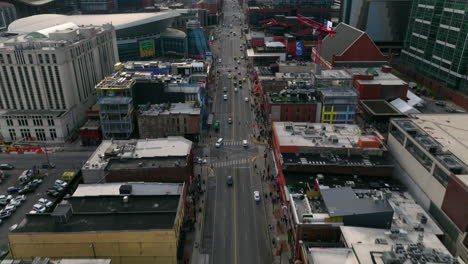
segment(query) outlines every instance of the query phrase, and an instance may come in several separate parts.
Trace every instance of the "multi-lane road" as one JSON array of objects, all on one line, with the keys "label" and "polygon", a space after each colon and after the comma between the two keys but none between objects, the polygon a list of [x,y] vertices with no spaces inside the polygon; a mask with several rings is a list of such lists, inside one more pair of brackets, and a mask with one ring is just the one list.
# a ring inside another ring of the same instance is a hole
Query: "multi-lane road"
[{"label": "multi-lane road", "polygon": [[[237,1],[224,1],[224,20],[215,30],[219,45],[214,53],[216,61],[215,69],[219,72],[216,77],[216,89],[212,91],[214,120],[220,120],[220,131],[211,133],[211,142],[223,137],[224,141],[222,146],[218,148],[212,143],[203,150],[208,159],[213,172],[208,175],[207,188],[207,200],[201,251],[209,256],[210,263],[246,263],[271,263],[272,259],[267,232],[266,215],[263,196],[261,192],[261,179],[255,172],[251,165],[252,158],[264,151],[263,146],[255,144],[253,140],[253,130],[254,120],[252,115],[250,86],[247,81],[242,83],[242,88],[235,89],[234,83],[246,76],[247,69],[241,45],[245,48],[245,41],[241,32],[244,18],[241,7]],[[254,201],[254,191],[259,191],[262,197],[260,202]],[[233,177],[233,185],[229,186],[227,182],[228,175]],[[248,140],[248,148],[242,145],[243,140]],[[233,123],[227,122],[230,117]]]}]

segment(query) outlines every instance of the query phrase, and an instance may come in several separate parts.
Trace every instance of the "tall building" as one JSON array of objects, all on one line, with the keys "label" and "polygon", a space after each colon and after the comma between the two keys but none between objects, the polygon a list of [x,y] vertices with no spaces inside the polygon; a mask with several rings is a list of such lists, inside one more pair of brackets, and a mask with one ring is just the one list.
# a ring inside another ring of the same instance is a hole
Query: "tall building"
[{"label": "tall building", "polygon": [[187,30],[188,44],[188,56],[192,58],[205,58],[205,56],[210,50],[207,39],[206,40],[205,34],[203,30],[200,26],[200,22],[193,20],[186,23]]},{"label": "tall building", "polygon": [[133,132],[134,124],[133,103],[132,90],[136,82],[131,77],[121,73],[117,73],[111,77],[106,78],[96,85],[96,89],[98,90],[98,97],[99,112],[104,139],[128,139]]},{"label": "tall building", "polygon": [[111,73],[114,65],[118,60],[114,27],[108,24],[101,26],[78,26],[72,23],[65,23],[26,34],[18,35],[0,41],[0,130],[5,141],[28,140],[42,142],[61,143],[71,137],[74,130],[86,120],[86,110],[96,102],[96,95],[94,86],[105,76]]},{"label": "tall building", "polygon": [[13,4],[8,3],[4,2],[0,2],[0,32],[6,30],[9,24],[17,18],[17,15],[16,10]]},{"label": "tall building", "polygon": [[66,14],[71,13],[77,10],[78,4],[77,0],[44,0],[40,1],[34,0],[4,0],[7,2],[12,3],[15,7],[18,13],[18,17],[25,17],[40,14]]},{"label": "tall building", "polygon": [[[425,86],[432,88],[438,89],[446,87],[453,91],[466,95],[468,95],[468,45],[467,41],[468,37],[468,29],[467,25],[468,17],[468,1],[464,0],[414,0],[411,9],[409,24],[406,36],[404,49],[401,57],[405,67],[415,74],[423,77]],[[463,96],[451,95],[447,92],[441,91],[447,96],[454,98]],[[468,98],[465,96],[463,105],[468,106]],[[461,99],[455,100],[461,104]]]},{"label": "tall building", "polygon": [[402,47],[407,27],[411,4],[411,0],[381,0],[377,1],[373,0],[341,0],[341,21],[351,26],[366,32],[369,36],[384,53],[399,53]]}]

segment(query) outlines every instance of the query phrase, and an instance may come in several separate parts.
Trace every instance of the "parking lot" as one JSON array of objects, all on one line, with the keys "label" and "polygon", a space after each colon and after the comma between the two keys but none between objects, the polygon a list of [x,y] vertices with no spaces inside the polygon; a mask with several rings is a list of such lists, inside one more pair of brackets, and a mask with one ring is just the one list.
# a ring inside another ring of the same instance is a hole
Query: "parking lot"
[{"label": "parking lot", "polygon": [[[80,152],[82,153],[61,153],[49,154],[50,162],[56,164],[55,169],[40,169],[41,172],[47,172],[47,176],[43,177],[43,182],[39,185],[35,191],[26,194],[26,199],[16,210],[10,217],[2,219],[2,223],[0,225],[0,251],[5,251],[8,247],[8,235],[10,227],[21,222],[27,213],[32,210],[33,205],[37,203],[39,198],[45,198],[53,202],[56,199],[46,194],[47,189],[51,188],[54,184],[55,180],[62,178],[63,171],[73,171],[80,167],[86,160],[91,153],[90,152],[86,153]],[[9,163],[16,167],[12,170],[4,170],[5,177],[2,183],[0,183],[0,195],[7,195],[7,188],[13,186],[21,186],[18,178],[24,170],[31,169],[33,165],[41,164],[45,159],[44,155],[12,155],[0,154],[0,163]],[[13,198],[18,194],[12,194]]]}]

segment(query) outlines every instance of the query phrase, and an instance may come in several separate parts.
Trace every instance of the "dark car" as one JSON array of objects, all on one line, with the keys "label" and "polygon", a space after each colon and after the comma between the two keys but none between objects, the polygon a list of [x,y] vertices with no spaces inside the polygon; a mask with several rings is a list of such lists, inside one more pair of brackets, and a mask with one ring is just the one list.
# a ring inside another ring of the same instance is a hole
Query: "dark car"
[{"label": "dark car", "polygon": [[6,211],[2,210],[0,213],[0,219],[2,219],[7,218],[11,216],[11,211],[7,210]]},{"label": "dark car", "polygon": [[11,186],[7,188],[7,193],[9,194],[16,193],[22,188],[14,186]]},{"label": "dark car", "polygon": [[43,163],[42,165],[41,163],[41,168],[44,169],[51,169],[55,168],[55,164],[53,163]]},{"label": "dark car", "polygon": [[0,164],[0,169],[3,170],[10,170],[14,169],[14,166],[10,164]]},{"label": "dark car", "polygon": [[227,178],[227,185],[230,186],[234,183],[233,182],[232,176],[229,175]]},{"label": "dark car", "polygon": [[61,193],[64,189],[62,186],[58,185],[54,185],[52,189],[56,190],[57,192]]},{"label": "dark car", "polygon": [[46,194],[53,197],[58,197],[59,193],[60,192],[58,192],[54,189],[50,189],[46,191]]}]

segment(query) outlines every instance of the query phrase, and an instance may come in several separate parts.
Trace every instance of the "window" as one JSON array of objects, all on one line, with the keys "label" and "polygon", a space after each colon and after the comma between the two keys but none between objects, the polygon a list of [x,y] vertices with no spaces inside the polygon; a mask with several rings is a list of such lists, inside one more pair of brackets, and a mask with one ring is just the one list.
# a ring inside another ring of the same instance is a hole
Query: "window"
[{"label": "window", "polygon": [[43,129],[35,129],[35,131],[36,137],[38,141],[46,141],[46,139],[45,130]]},{"label": "window", "polygon": [[7,130],[9,131],[10,138],[12,141],[16,141],[17,139],[16,133],[15,129],[11,129]]},{"label": "window", "polygon": [[13,120],[11,116],[6,116],[5,119],[8,127],[9,126],[13,126]]},{"label": "window", "polygon": [[29,64],[33,64],[34,63],[33,59],[32,54],[28,54],[28,62]]},{"label": "window", "polygon": [[31,138],[31,136],[30,129],[20,129],[20,133],[22,138],[29,138],[27,139]]},{"label": "window", "polygon": [[326,120],[330,120],[330,116],[331,115],[327,114],[325,115],[324,115],[323,119]]},{"label": "window", "polygon": [[49,127],[50,126],[54,126],[55,125],[54,120],[52,116],[46,116],[47,122]]},{"label": "window", "polygon": [[43,126],[43,121],[41,116],[34,116],[32,117],[33,121],[33,125],[36,126]]},{"label": "window", "polygon": [[7,62],[8,64],[12,64],[11,55],[9,54],[5,55],[7,56]]},{"label": "window", "polygon": [[43,55],[41,54],[38,55],[39,61],[39,63],[42,64],[43,62]]},{"label": "window", "polygon": [[56,64],[57,62],[56,55],[54,54],[52,54],[52,63]]},{"label": "window", "polygon": [[412,154],[414,158],[420,162],[423,167],[424,167],[430,172],[432,167],[433,161],[416,145],[410,140],[407,140],[406,147],[407,150]]},{"label": "window", "polygon": [[443,169],[436,165],[434,170],[433,175],[444,187],[447,187],[449,176]]},{"label": "window", "polygon": [[17,117],[18,119],[18,125],[21,126],[28,126],[28,121],[27,116],[19,116]]},{"label": "window", "polygon": [[50,132],[50,136],[51,140],[53,140],[57,139],[57,136],[56,129],[50,129],[49,132]]},{"label": "window", "polygon": [[401,129],[397,128],[394,124],[391,124],[390,130],[390,134],[397,139],[398,142],[403,145],[404,144],[405,136],[400,130]]}]

